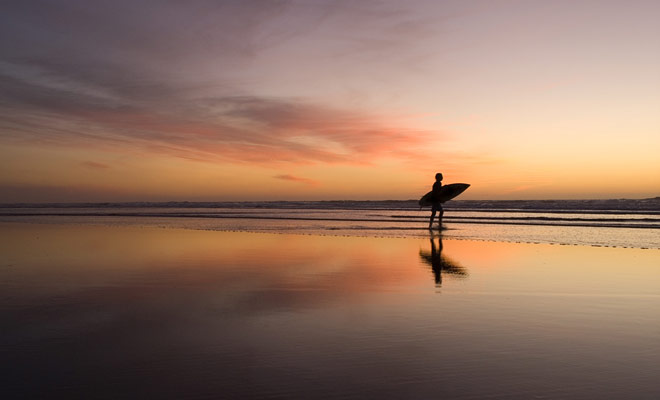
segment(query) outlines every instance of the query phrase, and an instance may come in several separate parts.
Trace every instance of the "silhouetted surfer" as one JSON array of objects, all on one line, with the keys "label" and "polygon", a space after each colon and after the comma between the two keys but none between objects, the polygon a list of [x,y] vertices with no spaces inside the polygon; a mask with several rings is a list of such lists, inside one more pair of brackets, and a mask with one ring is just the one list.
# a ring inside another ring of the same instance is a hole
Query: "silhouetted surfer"
[{"label": "silhouetted surfer", "polygon": [[431,230],[436,213],[436,211],[439,211],[438,220],[440,231],[442,228],[442,220],[444,212],[443,208],[439,200],[440,192],[441,194],[443,174],[438,172],[435,176],[436,181],[433,185],[432,190],[433,196],[432,209],[432,213],[430,217],[429,230]]}]

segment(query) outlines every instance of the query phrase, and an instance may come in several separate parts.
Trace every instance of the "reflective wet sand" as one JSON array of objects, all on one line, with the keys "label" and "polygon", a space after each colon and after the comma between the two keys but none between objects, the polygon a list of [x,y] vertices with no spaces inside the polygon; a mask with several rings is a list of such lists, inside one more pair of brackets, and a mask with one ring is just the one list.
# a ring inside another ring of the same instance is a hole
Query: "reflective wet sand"
[{"label": "reflective wet sand", "polygon": [[89,398],[553,398],[660,398],[657,380],[660,357],[660,251],[654,250],[448,240],[435,235],[424,238],[377,238],[183,230],[153,228],[2,223],[0,227],[0,290],[2,398],[68,397]]}]

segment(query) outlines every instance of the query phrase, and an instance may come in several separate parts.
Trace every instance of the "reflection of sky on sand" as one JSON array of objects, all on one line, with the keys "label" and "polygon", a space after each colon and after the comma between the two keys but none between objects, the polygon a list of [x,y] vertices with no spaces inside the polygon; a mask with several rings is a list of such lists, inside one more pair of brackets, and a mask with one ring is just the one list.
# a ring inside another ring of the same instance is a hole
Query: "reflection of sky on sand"
[{"label": "reflection of sky on sand", "polygon": [[[33,284],[41,290],[66,290],[70,287],[87,286],[92,288],[131,286],[143,286],[149,290],[172,286],[221,287],[229,291],[244,292],[257,292],[264,287],[274,290],[290,290],[295,297],[304,291],[341,289],[342,296],[371,289],[378,290],[388,285],[397,285],[409,279],[411,274],[404,269],[391,267],[407,256],[400,247],[381,246],[381,241],[327,236],[323,237],[225,232],[188,231],[146,228],[102,228],[86,226],[15,225],[3,241],[3,253],[11,265],[29,265],[30,273],[19,268],[12,273],[17,284]],[[389,243],[401,242],[390,238]],[[27,287],[20,287],[22,294]]]},{"label": "reflection of sky on sand", "polygon": [[[0,226],[3,261],[1,272],[4,374],[10,384],[2,389],[37,396],[55,388],[62,395],[85,397],[101,394],[114,398],[133,392],[148,397],[212,397],[219,392],[229,397],[335,397],[340,396],[484,398],[577,397],[626,397],[653,397],[659,393],[653,372],[660,361],[657,311],[660,307],[660,284],[658,251],[445,240],[433,236],[421,239],[367,238],[195,231],[147,228],[6,224]],[[433,261],[441,258],[442,291],[435,289]]]}]

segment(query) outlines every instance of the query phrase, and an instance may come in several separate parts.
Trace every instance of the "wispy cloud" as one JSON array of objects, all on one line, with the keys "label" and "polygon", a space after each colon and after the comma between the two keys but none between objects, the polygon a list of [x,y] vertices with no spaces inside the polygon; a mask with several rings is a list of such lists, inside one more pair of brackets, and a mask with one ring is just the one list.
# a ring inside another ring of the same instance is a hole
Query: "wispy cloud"
[{"label": "wispy cloud", "polygon": [[[301,164],[318,163],[368,164],[379,158],[418,159],[425,156],[423,145],[430,137],[438,139],[439,133],[410,128],[415,124],[386,111],[377,112],[337,107],[321,100],[291,96],[284,92],[278,96],[260,94],[236,79],[237,72],[266,50],[311,33],[324,37],[339,30],[348,33],[337,37],[348,52],[344,57],[359,57],[371,49],[371,57],[385,57],[389,51],[408,49],[407,43],[426,29],[394,6],[371,7],[342,1],[329,5],[280,1],[243,2],[239,1],[153,4],[117,1],[110,6],[100,4],[90,7],[83,1],[70,1],[61,5],[13,3],[0,18],[0,35],[4,53],[0,61],[0,141],[27,144],[99,148],[148,152],[193,160],[264,164],[283,163]],[[359,26],[360,35],[347,34]]]},{"label": "wispy cloud", "polygon": [[232,95],[182,99],[175,87],[161,86],[162,98],[158,103],[134,104],[129,98],[124,101],[98,97],[88,91],[75,91],[50,85],[38,85],[5,75],[0,77],[3,87],[11,89],[0,96],[0,106],[8,111],[0,121],[3,140],[58,144],[66,146],[92,146],[137,147],[156,153],[203,161],[226,160],[236,162],[266,164],[277,162],[300,163],[341,163],[364,164],[378,157],[417,157],[421,155],[412,148],[421,146],[433,133],[409,128],[394,119],[353,110],[344,110],[300,99]]},{"label": "wispy cloud", "polygon": [[309,185],[316,186],[320,183],[319,182],[315,180],[307,178],[286,174],[281,174],[283,175],[277,175],[272,178],[288,181],[297,182]]},{"label": "wispy cloud", "polygon": [[105,164],[93,161],[84,161],[79,164],[87,168],[94,169],[108,169],[111,167]]},{"label": "wispy cloud", "polygon": [[508,189],[501,190],[499,194],[507,194],[522,193],[535,190],[535,189],[544,188],[550,187],[553,183],[549,181],[543,181],[536,183],[524,184],[512,187]]}]

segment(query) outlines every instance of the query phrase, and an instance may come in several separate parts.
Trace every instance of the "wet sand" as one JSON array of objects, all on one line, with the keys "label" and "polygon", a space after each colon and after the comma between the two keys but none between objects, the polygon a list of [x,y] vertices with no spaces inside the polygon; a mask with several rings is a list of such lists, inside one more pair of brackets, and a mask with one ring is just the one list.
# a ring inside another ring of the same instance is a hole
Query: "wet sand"
[{"label": "wet sand", "polygon": [[533,398],[660,398],[657,380],[660,357],[660,256],[659,250],[508,243],[428,238],[385,238],[207,231],[155,228],[1,223],[0,301],[2,374],[1,398],[73,397],[82,398]]}]

